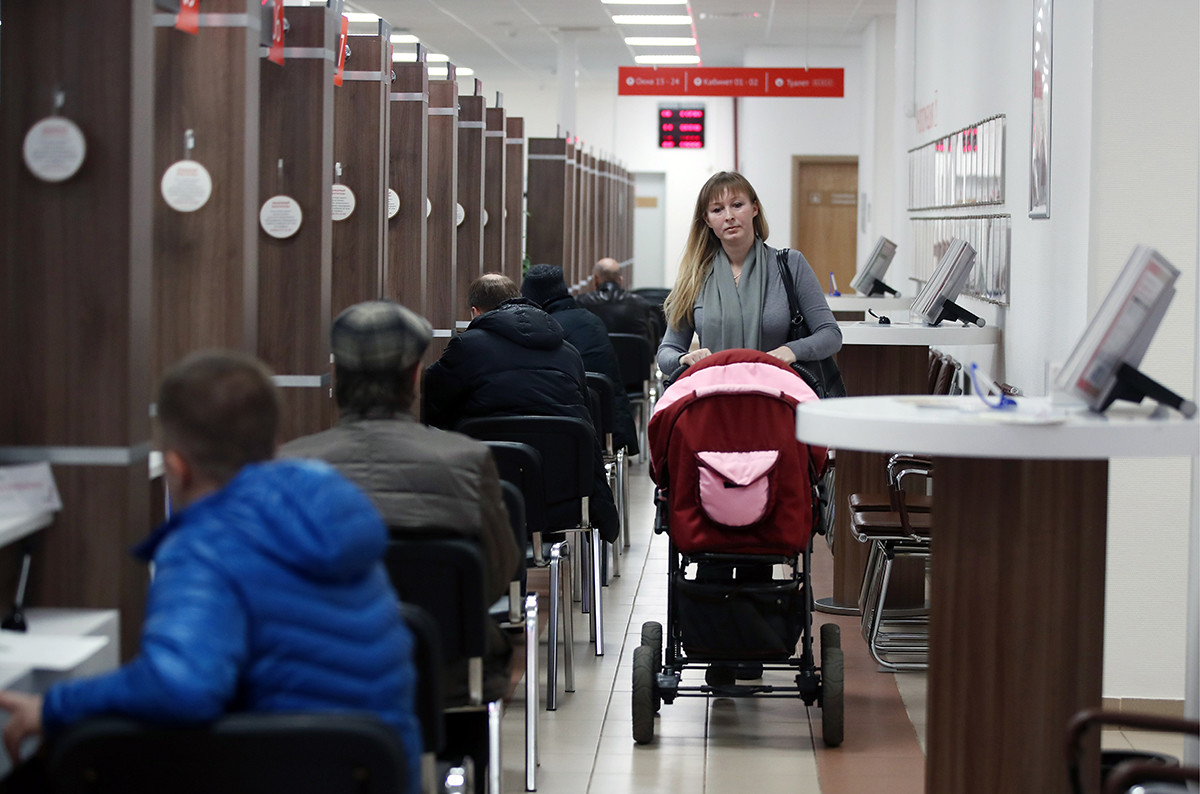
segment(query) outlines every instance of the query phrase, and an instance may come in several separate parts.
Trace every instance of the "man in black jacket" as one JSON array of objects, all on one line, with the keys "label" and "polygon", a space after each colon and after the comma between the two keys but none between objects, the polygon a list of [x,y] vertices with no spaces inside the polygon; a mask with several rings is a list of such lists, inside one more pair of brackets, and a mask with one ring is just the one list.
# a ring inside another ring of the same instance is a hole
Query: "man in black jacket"
[{"label": "man in black jacket", "polygon": [[[461,420],[474,417],[535,415],[576,417],[591,423],[583,361],[576,349],[564,341],[563,329],[551,316],[521,296],[511,278],[491,272],[478,278],[469,286],[468,297],[473,318],[468,328],[449,342],[440,359],[427,369],[425,377],[425,422],[436,427],[452,428]],[[591,516],[603,539],[612,542],[618,535],[618,518],[613,496],[606,479],[598,441],[594,446],[593,489],[590,500]],[[547,517],[552,525],[555,518],[552,508]]]},{"label": "man in black jacket", "polygon": [[624,289],[619,262],[611,258],[606,257],[596,261],[592,281],[595,291],[579,294],[576,299],[579,306],[598,315],[610,333],[641,334],[651,341],[652,348],[656,349],[662,335],[663,327],[659,320],[659,311],[650,303],[640,296]]},{"label": "man in black jacket", "polygon": [[546,264],[539,264],[529,268],[522,282],[521,293],[548,313],[562,326],[565,340],[578,350],[583,360],[586,371],[602,373],[612,380],[615,391],[615,425],[613,433],[616,448],[625,448],[629,455],[638,455],[638,435],[627,395],[624,389],[617,358],[603,321],[593,313],[579,307],[575,299],[569,295],[562,268]]}]

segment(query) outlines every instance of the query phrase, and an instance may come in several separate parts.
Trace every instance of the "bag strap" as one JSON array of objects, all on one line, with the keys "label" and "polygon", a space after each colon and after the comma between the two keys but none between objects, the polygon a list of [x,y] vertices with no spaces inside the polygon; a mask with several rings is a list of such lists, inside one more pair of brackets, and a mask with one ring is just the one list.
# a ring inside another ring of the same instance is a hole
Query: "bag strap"
[{"label": "bag strap", "polygon": [[794,281],[791,275],[788,259],[790,254],[790,249],[786,248],[777,249],[777,263],[787,296],[790,315],[790,327],[794,332],[798,332],[795,338],[802,338],[809,335],[808,329],[796,293]]}]

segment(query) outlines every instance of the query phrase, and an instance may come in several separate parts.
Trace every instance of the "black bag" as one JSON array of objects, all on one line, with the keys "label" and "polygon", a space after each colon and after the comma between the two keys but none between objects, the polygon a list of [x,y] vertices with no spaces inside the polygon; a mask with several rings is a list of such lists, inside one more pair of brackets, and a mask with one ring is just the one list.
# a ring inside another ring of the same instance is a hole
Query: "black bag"
[{"label": "black bag", "polygon": [[685,652],[693,656],[717,659],[751,659],[776,660],[791,657],[802,632],[806,594],[795,580],[773,580],[751,583],[688,580],[680,573],[675,576],[675,607],[678,617],[681,643]]},{"label": "black bag", "polygon": [[[842,376],[834,358],[831,356],[820,360],[792,362],[791,366],[806,382],[821,399],[847,396],[847,392]],[[787,295],[791,318],[789,327],[788,342],[808,337],[811,333],[801,309],[788,263],[789,249],[784,248],[777,251],[777,262]]]}]

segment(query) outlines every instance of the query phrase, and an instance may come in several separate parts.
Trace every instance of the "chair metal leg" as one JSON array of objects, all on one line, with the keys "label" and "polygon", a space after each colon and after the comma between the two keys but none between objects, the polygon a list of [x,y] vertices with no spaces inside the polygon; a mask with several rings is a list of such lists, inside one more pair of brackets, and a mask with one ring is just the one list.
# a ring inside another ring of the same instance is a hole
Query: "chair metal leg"
[{"label": "chair metal leg", "polygon": [[604,656],[600,561],[603,551],[602,540],[597,529],[593,529],[588,533],[591,540],[592,575],[592,591],[593,595],[592,610],[592,623],[595,646],[595,656]]},{"label": "chair metal leg", "polygon": [[539,644],[537,595],[531,593],[525,598],[526,680],[526,696],[525,719],[526,726],[525,785],[526,791],[536,791],[536,771],[538,763],[539,678],[538,667]]},{"label": "chair metal leg", "polygon": [[488,791],[492,794],[502,794],[501,720],[503,712],[503,700],[488,702],[487,712],[488,726],[488,770],[487,775]]},{"label": "chair metal leg", "polygon": [[[549,565],[550,575],[550,606],[547,651],[547,710],[554,711],[557,707],[558,633],[559,617],[563,610],[563,603],[566,593],[562,580],[562,557],[567,545],[563,542],[552,545]],[[567,612],[569,618],[569,606]]]},{"label": "chair metal leg", "polygon": [[584,615],[592,612],[593,592],[590,586],[593,576],[593,555],[590,549],[589,544],[591,537],[585,530],[578,533],[580,552],[577,556],[578,564],[575,571],[579,576],[576,586],[580,593],[581,611]]},{"label": "chair metal leg", "polygon": [[[565,679],[564,688],[566,692],[575,692],[574,663],[574,627],[573,614],[569,597],[571,590],[571,568],[569,564],[563,568],[563,577],[560,582],[559,602],[562,606],[561,613],[563,636]],[[567,555],[571,553],[568,546]]]},{"label": "chair metal leg", "polygon": [[622,450],[618,457],[618,471],[617,476],[619,493],[619,503],[622,519],[621,523],[623,544],[624,548],[630,548],[631,544],[630,536],[630,529],[628,524],[629,512],[628,471],[628,462],[626,453]]}]

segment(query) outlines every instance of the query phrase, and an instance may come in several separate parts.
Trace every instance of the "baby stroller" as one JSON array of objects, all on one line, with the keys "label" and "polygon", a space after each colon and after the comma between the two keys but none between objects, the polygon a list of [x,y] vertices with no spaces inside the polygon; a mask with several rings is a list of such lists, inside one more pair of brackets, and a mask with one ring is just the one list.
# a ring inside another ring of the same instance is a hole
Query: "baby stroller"
[{"label": "baby stroller", "polygon": [[[824,744],[837,747],[843,738],[843,659],[838,625],[821,626],[821,665],[814,664],[809,568],[816,485],[825,465],[826,450],[795,441],[795,407],[817,396],[793,370],[764,352],[740,349],[713,354],[690,368],[661,396],[649,425],[650,473],[657,486],[655,532],[667,532],[670,540],[668,601],[665,634],[659,622],[646,622],[633,657],[633,737],[639,745],[653,741],[655,712],[678,697],[800,697],[806,705],[821,704]],[[732,670],[759,667],[767,671],[795,671],[794,684],[737,683]],[[682,684],[684,669],[705,670],[705,684]],[[783,578],[773,575],[777,565],[785,566]]]}]

